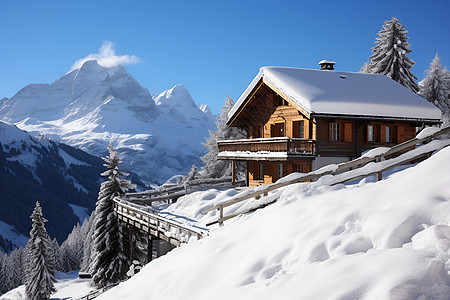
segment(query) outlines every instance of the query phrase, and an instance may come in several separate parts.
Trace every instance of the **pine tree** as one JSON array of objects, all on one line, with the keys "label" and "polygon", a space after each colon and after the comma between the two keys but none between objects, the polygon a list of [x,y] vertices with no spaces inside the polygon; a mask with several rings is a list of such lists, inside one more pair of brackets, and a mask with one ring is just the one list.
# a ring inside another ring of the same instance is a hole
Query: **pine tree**
[{"label": "pine tree", "polygon": [[93,223],[95,219],[95,209],[91,214],[87,223],[86,222],[82,225],[86,224],[86,226],[85,231],[86,231],[83,248],[83,258],[81,267],[81,271],[84,272],[91,272],[91,264],[93,260],[93,253],[94,255],[93,246],[93,238],[94,228]]},{"label": "pine tree", "polygon": [[23,248],[17,248],[13,251],[12,251],[8,258],[8,262],[10,271],[8,275],[10,277],[10,281],[12,286],[9,288],[11,289],[23,284],[24,274],[25,276],[24,268],[25,256],[25,252]]},{"label": "pine tree", "polygon": [[94,259],[92,265],[92,272],[93,276],[92,281],[93,285],[97,287],[103,287],[111,283],[115,283],[126,278],[126,273],[128,269],[127,257],[124,253],[122,230],[119,221],[114,213],[113,202],[114,197],[124,194],[126,190],[135,188],[129,180],[121,179],[120,176],[128,176],[128,174],[119,171],[118,167],[121,162],[115,150],[110,143],[109,148],[109,156],[102,159],[107,163],[103,165],[109,169],[100,175],[104,176],[108,176],[108,180],[102,183],[100,189],[95,211],[94,230],[93,241],[94,239]]},{"label": "pine tree", "polygon": [[442,114],[442,118],[445,126],[449,126],[450,116],[450,72],[440,64],[440,59],[437,53],[435,57],[432,61],[429,68],[426,71],[427,76],[419,83],[419,94],[430,102],[437,106],[441,110]]},{"label": "pine tree", "polygon": [[416,62],[405,55],[412,52],[407,36],[408,32],[395,16],[390,20],[386,20],[382,28],[378,33],[375,43],[376,45],[372,48],[373,54],[370,58],[370,62],[368,68],[368,72],[372,73],[385,75],[397,82],[417,93],[418,91],[418,86],[416,82],[417,78],[410,70]]},{"label": "pine tree", "polygon": [[54,277],[55,260],[53,254],[52,243],[48,235],[44,223],[48,221],[43,216],[42,209],[38,201],[31,216],[32,224],[32,228],[30,232],[30,238],[27,244],[26,274],[25,283],[25,289],[27,297],[32,300],[48,299],[55,290],[54,285],[56,281]]},{"label": "pine tree", "polygon": [[[201,158],[205,165],[202,169],[205,177],[218,178],[231,175],[231,165],[230,161],[216,159],[219,152],[217,142],[221,140],[241,139],[246,137],[244,132],[240,129],[235,127],[230,127],[226,124],[228,119],[228,114],[235,102],[230,97],[226,97],[224,106],[222,106],[222,110],[216,121],[217,131],[209,130],[210,137],[206,138],[206,142],[202,144],[208,149],[208,152]],[[238,173],[243,173],[244,171],[242,166],[238,166]]]},{"label": "pine tree", "polygon": [[1,252],[0,250],[0,295],[7,291],[6,288],[6,280],[5,271],[4,273],[6,258],[6,254],[3,254],[2,250]]},{"label": "pine tree", "polygon": [[67,238],[63,243],[60,248],[59,254],[60,260],[59,264],[61,271],[65,272],[69,272],[75,270],[80,269],[83,258],[83,250],[84,238],[81,227],[78,222],[74,227],[72,231]]},{"label": "pine tree", "polygon": [[198,167],[194,164],[193,164],[190,170],[190,171],[186,177],[184,181],[187,182],[192,181],[196,179],[198,175]]}]

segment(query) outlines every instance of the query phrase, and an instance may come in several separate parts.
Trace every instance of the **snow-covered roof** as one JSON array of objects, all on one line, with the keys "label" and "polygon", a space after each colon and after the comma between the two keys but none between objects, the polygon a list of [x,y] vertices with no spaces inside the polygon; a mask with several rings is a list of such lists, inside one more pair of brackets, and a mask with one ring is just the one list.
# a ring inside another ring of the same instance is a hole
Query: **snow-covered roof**
[{"label": "snow-covered roof", "polygon": [[274,87],[310,114],[330,114],[358,116],[375,116],[387,118],[429,119],[438,120],[442,117],[440,110],[423,98],[384,75],[349,72],[344,72],[333,70],[318,70],[284,67],[262,67],[257,75],[230,111],[228,116],[230,121],[244,103],[246,99],[261,79]]}]

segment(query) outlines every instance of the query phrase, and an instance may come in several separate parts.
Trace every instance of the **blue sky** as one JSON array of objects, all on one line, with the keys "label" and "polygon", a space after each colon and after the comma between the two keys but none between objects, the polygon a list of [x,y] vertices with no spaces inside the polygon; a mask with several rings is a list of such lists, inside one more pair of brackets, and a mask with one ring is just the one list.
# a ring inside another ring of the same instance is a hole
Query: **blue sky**
[{"label": "blue sky", "polygon": [[186,86],[196,102],[209,104],[214,113],[219,112],[227,94],[236,101],[257,73],[260,67],[270,65],[309,68],[318,68],[317,64],[322,58],[337,61],[336,69],[344,71],[358,71],[363,63],[367,61],[377,33],[386,19],[396,16],[409,32],[408,36],[413,52],[409,55],[416,63],[412,71],[421,80],[436,52],[441,58],[441,63],[450,68],[450,0],[410,1],[344,1],[286,1],[282,0],[238,1],[163,1],[69,1],[65,0],[49,1],[17,1],[0,1],[0,97],[11,97],[21,88],[30,83],[51,83],[69,71],[76,61],[90,54],[97,53],[106,40],[112,43],[117,56],[128,55],[134,63],[126,65],[126,69],[144,86],[154,93],[159,93],[180,83]]}]

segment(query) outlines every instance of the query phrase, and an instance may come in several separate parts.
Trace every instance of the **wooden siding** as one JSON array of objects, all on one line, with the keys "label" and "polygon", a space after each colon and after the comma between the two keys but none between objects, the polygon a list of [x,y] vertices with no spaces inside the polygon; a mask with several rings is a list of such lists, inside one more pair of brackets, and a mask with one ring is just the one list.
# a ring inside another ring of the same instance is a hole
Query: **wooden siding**
[{"label": "wooden siding", "polygon": [[[355,157],[360,156],[362,152],[378,147],[390,147],[396,144],[406,141],[415,137],[415,127],[421,125],[408,122],[366,121],[343,119],[317,118],[317,139],[316,143],[317,149],[317,154],[323,156],[342,156]],[[330,123],[338,123],[340,127],[340,135],[337,141],[332,140],[330,130]],[[368,125],[372,125],[374,129],[374,141],[368,141]],[[391,128],[391,140],[386,142],[386,127]]]},{"label": "wooden siding", "polygon": [[[304,161],[286,162],[278,161],[274,162],[262,161],[248,161],[248,185],[251,187],[270,184],[275,182],[279,179],[278,174],[278,167],[281,163],[283,171],[283,177],[294,172],[307,173],[311,171],[311,167],[312,165],[311,160],[302,160]],[[261,164],[263,165],[264,175],[259,174],[260,167],[259,166]]]}]

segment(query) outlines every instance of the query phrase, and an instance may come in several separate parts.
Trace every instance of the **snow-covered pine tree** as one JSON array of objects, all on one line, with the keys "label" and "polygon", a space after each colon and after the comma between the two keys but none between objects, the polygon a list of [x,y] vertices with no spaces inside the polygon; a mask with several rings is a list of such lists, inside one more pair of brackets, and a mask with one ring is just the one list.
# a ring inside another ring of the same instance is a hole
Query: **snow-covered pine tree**
[{"label": "snow-covered pine tree", "polygon": [[100,189],[95,211],[94,230],[93,241],[94,239],[94,257],[91,270],[93,275],[92,284],[97,287],[103,287],[111,283],[115,283],[126,278],[126,274],[128,270],[128,263],[126,255],[124,253],[122,230],[113,208],[113,197],[124,194],[128,189],[132,189],[135,187],[129,180],[121,179],[120,176],[128,176],[128,174],[120,171],[118,167],[121,162],[116,151],[111,144],[108,146],[109,154],[106,158],[101,158],[107,163],[103,165],[109,169],[100,175],[107,176],[108,180],[102,183]]},{"label": "snow-covered pine tree", "polygon": [[83,248],[83,258],[81,267],[81,271],[84,272],[91,272],[91,265],[93,258],[94,251],[93,250],[93,238],[94,228],[93,223],[95,219],[95,209],[91,214],[88,221],[83,223],[84,227],[86,223],[86,227],[85,230],[86,231]]},{"label": "snow-covered pine tree", "polygon": [[408,32],[395,16],[390,20],[386,20],[380,31],[378,32],[374,47],[372,48],[373,54],[370,58],[368,69],[369,73],[382,74],[387,76],[416,93],[418,92],[418,86],[416,82],[417,78],[410,70],[416,62],[405,55],[412,52],[407,36]]},{"label": "snow-covered pine tree", "polygon": [[24,248],[17,248],[13,251],[12,251],[8,258],[8,262],[10,271],[8,275],[10,280],[11,285],[10,289],[11,289],[23,284],[23,283],[25,272],[24,268],[26,256],[25,258],[25,252]]},{"label": "snow-covered pine tree", "polygon": [[72,231],[67,238],[62,244],[59,251],[60,263],[61,271],[65,272],[69,272],[75,270],[80,269],[83,256],[83,249],[84,237],[82,233],[81,227],[78,222],[74,227]]},{"label": "snow-covered pine tree", "polygon": [[43,216],[42,209],[38,201],[31,216],[32,224],[32,228],[30,232],[30,238],[27,244],[26,251],[27,251],[25,281],[25,291],[28,299],[35,300],[48,299],[55,290],[54,285],[56,281],[54,277],[55,260],[52,247],[52,243],[48,235],[44,223],[48,221]]},{"label": "snow-covered pine tree", "polygon": [[[221,112],[216,121],[217,131],[209,130],[210,137],[206,138],[206,142],[202,144],[209,150],[201,159],[206,165],[202,168],[203,172],[202,176],[213,178],[218,178],[231,175],[231,162],[227,160],[218,160],[217,156],[219,152],[217,142],[221,140],[241,139],[246,138],[246,134],[241,129],[234,127],[229,127],[226,123],[228,119],[228,114],[235,102],[231,98],[227,96],[225,100],[225,104],[222,108]],[[237,164],[238,174],[245,174],[244,166]]]},{"label": "snow-covered pine tree", "polygon": [[5,286],[6,280],[4,273],[4,265],[6,261],[6,254],[2,254],[4,253],[0,250],[0,295],[7,291]]},{"label": "snow-covered pine tree", "polygon": [[440,64],[440,59],[437,53],[435,57],[431,63],[429,69],[426,70],[426,76],[419,84],[419,94],[430,102],[437,106],[441,110],[442,114],[442,119],[444,127],[450,126],[450,72]]},{"label": "snow-covered pine tree", "polygon": [[359,73],[371,73],[370,70],[369,62],[365,62],[361,67],[359,71]]},{"label": "snow-covered pine tree", "polygon": [[190,170],[190,172],[189,172],[184,180],[186,182],[188,182],[196,179],[198,175],[198,167],[194,164],[193,164]]}]

